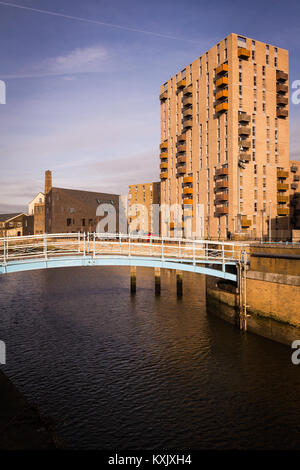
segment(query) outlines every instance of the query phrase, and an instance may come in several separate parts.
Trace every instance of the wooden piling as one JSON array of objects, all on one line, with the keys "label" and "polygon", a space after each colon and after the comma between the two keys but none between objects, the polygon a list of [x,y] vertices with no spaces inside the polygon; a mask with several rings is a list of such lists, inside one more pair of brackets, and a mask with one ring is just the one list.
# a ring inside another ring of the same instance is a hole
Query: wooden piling
[{"label": "wooden piling", "polygon": [[155,295],[160,295],[161,289],[161,272],[160,268],[155,267],[154,269],[155,283]]},{"label": "wooden piling", "polygon": [[177,296],[179,298],[183,297],[182,296],[183,291],[182,286],[182,271],[178,270],[176,270],[176,278]]},{"label": "wooden piling", "polygon": [[130,269],[130,288],[131,294],[135,294],[136,292],[136,266],[131,266]]}]

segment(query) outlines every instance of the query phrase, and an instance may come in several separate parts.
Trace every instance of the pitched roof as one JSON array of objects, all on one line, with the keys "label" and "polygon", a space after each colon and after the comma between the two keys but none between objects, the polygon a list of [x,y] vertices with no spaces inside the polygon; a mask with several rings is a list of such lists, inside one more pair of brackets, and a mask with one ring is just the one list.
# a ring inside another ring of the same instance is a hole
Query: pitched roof
[{"label": "pitched roof", "polygon": [[20,215],[26,215],[22,212],[17,212],[19,213],[2,214],[0,214],[0,221],[3,222],[10,220]]}]

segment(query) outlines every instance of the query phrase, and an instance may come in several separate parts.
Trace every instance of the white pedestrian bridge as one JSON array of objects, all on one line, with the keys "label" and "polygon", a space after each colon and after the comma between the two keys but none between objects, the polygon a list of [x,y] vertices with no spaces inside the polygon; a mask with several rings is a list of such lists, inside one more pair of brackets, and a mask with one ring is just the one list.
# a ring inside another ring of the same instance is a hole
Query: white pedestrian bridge
[{"label": "white pedestrian bridge", "polygon": [[123,234],[95,233],[62,233],[58,234],[45,234],[30,236],[0,238],[0,274],[5,274],[24,271],[49,268],[91,266],[129,266],[161,268],[193,272],[217,277],[233,281],[237,281],[236,269],[231,268],[241,263],[246,252],[247,245],[236,242],[186,239],[182,238],[169,238]]}]

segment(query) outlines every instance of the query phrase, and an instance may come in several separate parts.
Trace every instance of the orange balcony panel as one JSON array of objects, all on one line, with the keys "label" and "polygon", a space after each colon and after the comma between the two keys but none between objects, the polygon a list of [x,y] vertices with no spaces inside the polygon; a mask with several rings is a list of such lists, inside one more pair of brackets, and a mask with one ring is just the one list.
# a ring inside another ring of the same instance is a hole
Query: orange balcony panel
[{"label": "orange balcony panel", "polygon": [[180,166],[178,166],[177,169],[177,174],[178,174],[182,175],[186,173],[186,166],[184,165]]},{"label": "orange balcony panel", "polygon": [[228,72],[228,65],[229,64],[226,63],[222,64],[216,68],[216,75],[223,74]]},{"label": "orange balcony panel", "polygon": [[168,172],[162,172],[160,173],[160,177],[163,181],[164,180],[168,178]]},{"label": "orange balcony panel", "polygon": [[287,196],[278,195],[277,198],[277,203],[282,204],[288,203],[289,201],[289,197]]},{"label": "orange balcony panel", "polygon": [[278,110],[277,108],[277,114],[276,112],[277,117],[281,118],[285,118],[288,117],[288,110],[279,108]]},{"label": "orange balcony panel", "polygon": [[186,86],[183,91],[183,95],[185,96],[189,96],[192,95],[193,87],[192,89],[192,84],[191,84],[187,86]]},{"label": "orange balcony panel", "polygon": [[241,112],[240,114],[239,112],[238,119],[240,123],[245,122],[249,123],[251,121],[251,117],[250,115],[243,112]]},{"label": "orange balcony panel", "polygon": [[192,106],[193,104],[193,98],[191,97],[187,97],[183,99],[183,104],[184,108],[186,106]]},{"label": "orange balcony panel", "polygon": [[216,182],[216,185],[215,186],[217,190],[224,189],[228,188],[228,180],[223,180]]},{"label": "orange balcony panel", "polygon": [[228,102],[223,102],[225,103],[221,103],[217,105],[215,109],[216,109],[216,113],[220,113],[223,112],[228,111]]},{"label": "orange balcony panel", "polygon": [[187,187],[183,188],[183,193],[184,195],[188,195],[193,194],[193,188],[191,187]]},{"label": "orange balcony panel", "polygon": [[251,220],[246,218],[247,217],[241,217],[241,224],[242,228],[247,228],[251,226],[252,224]]},{"label": "orange balcony panel", "polygon": [[250,50],[249,50],[245,48],[238,48],[238,57],[242,59],[246,59],[246,60],[250,58]]},{"label": "orange balcony panel", "polygon": [[227,86],[228,84],[228,77],[222,77],[216,80],[216,87],[220,87]]},{"label": "orange balcony panel", "polygon": [[186,120],[184,120],[183,124],[183,128],[191,128],[193,124],[193,121],[190,119]]},{"label": "orange balcony panel", "polygon": [[168,143],[166,142],[164,142],[160,144],[160,148],[161,150],[166,149],[168,149]]},{"label": "orange balcony panel", "polygon": [[225,99],[223,98],[228,98],[228,89],[224,89],[219,91],[216,93],[216,100]]},{"label": "orange balcony panel", "polygon": [[276,86],[277,93],[287,93],[288,91],[288,86],[284,84],[277,84],[277,88]]},{"label": "orange balcony panel", "polygon": [[178,163],[186,163],[186,156],[182,155],[178,157],[177,160]]},{"label": "orange balcony panel", "polygon": [[193,177],[191,176],[187,176],[183,178],[183,184],[189,184],[193,183]]},{"label": "orange balcony panel", "polygon": [[193,199],[191,198],[186,198],[183,200],[183,204],[186,205],[192,205],[193,203]]},{"label": "orange balcony panel", "polygon": [[168,163],[166,162],[162,162],[160,165],[160,169],[168,169]]},{"label": "orange balcony panel", "polygon": [[170,228],[171,230],[175,228],[175,222],[170,222]]},{"label": "orange balcony panel", "polygon": [[188,108],[183,111],[183,116],[186,117],[191,117],[192,115],[192,108]]},{"label": "orange balcony panel", "polygon": [[177,143],[184,142],[186,141],[186,134],[182,134],[178,136],[177,139]]},{"label": "orange balcony panel", "polygon": [[282,191],[283,192],[288,190],[289,189],[289,185],[286,183],[277,183],[277,189],[278,191]]},{"label": "orange balcony panel", "polygon": [[178,81],[177,84],[177,89],[180,89],[185,87],[186,85],[186,79],[182,79]]},{"label": "orange balcony panel", "polygon": [[166,152],[162,152],[160,155],[160,159],[167,159],[168,157],[168,153]]},{"label": "orange balcony panel", "polygon": [[284,178],[284,179],[288,178],[289,174],[289,172],[284,170],[278,169],[277,170],[277,177],[280,178]]},{"label": "orange balcony panel", "polygon": [[224,168],[217,168],[216,171],[215,176],[218,177],[227,176],[228,174],[228,168],[226,167]]},{"label": "orange balcony panel", "polygon": [[223,215],[228,214],[228,207],[226,206],[220,206],[216,207],[215,211],[215,215],[218,216],[219,216]]},{"label": "orange balcony panel", "polygon": [[276,78],[279,82],[280,81],[284,82],[288,80],[288,74],[282,71],[278,70],[276,72]]},{"label": "orange balcony panel", "polygon": [[161,94],[160,95],[160,101],[165,101],[167,99],[168,95],[167,90],[165,91]]},{"label": "orange balcony panel", "polygon": [[180,153],[186,152],[186,145],[184,144],[182,145],[178,145],[177,148],[177,152]]},{"label": "orange balcony panel", "polygon": [[285,208],[278,207],[277,210],[277,214],[280,216],[284,216],[289,215],[289,208],[285,207]]}]

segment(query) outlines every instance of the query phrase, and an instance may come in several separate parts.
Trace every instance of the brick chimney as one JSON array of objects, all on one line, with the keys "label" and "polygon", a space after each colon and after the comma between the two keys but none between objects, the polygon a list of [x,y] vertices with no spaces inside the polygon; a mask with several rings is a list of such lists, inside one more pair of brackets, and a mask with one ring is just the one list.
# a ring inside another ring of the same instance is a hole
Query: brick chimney
[{"label": "brick chimney", "polygon": [[49,193],[52,188],[52,172],[50,170],[46,170],[45,173],[45,195]]}]

